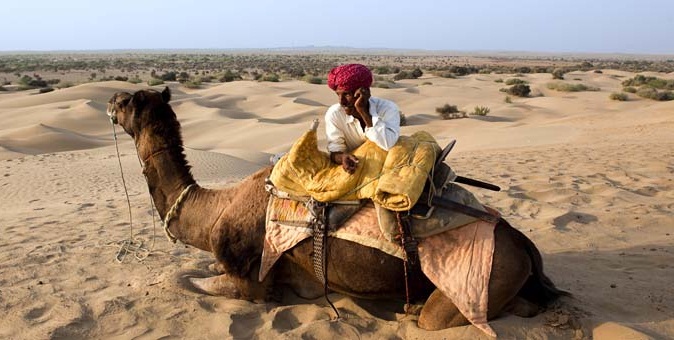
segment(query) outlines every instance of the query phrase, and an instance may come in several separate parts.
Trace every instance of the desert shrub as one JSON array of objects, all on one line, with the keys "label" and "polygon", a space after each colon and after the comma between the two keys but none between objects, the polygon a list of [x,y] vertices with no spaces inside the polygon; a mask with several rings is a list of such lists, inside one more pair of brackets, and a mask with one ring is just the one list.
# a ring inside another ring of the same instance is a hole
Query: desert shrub
[{"label": "desert shrub", "polygon": [[186,88],[193,89],[197,89],[201,88],[201,81],[197,80],[190,80],[182,83]]},{"label": "desert shrub", "polygon": [[509,94],[512,95],[520,97],[528,97],[531,91],[529,85],[523,84],[516,84],[508,88],[503,88],[499,91],[504,92]]},{"label": "desert shrub", "polygon": [[614,92],[615,93],[611,93],[609,97],[611,100],[622,101],[627,101],[628,99],[628,98],[627,94]]},{"label": "desert shrub", "polygon": [[56,79],[56,78],[54,79],[47,79],[46,82],[48,85],[55,85],[59,83],[60,83],[60,79]]},{"label": "desert shrub", "polygon": [[499,79],[494,80],[494,82],[498,83],[502,83],[505,81],[501,78],[497,78]]},{"label": "desert shrub", "polygon": [[59,89],[68,88],[73,86],[75,85],[71,82],[62,82],[64,83],[60,83],[58,86]]},{"label": "desert shrub", "polygon": [[411,75],[413,79],[416,79],[422,76],[423,74],[423,73],[420,68],[417,67],[411,71]]},{"label": "desert shrub", "polygon": [[510,96],[506,96],[504,99],[504,102],[509,104],[512,103],[512,100]]},{"label": "desert shrub", "polygon": [[137,77],[131,78],[130,77],[127,81],[130,83],[134,84],[138,84],[142,82],[142,78],[141,80],[140,78],[136,76]]},{"label": "desert shrub", "polygon": [[400,126],[406,126],[407,124],[406,118],[402,111],[399,112],[400,120]]},{"label": "desert shrub", "polygon": [[113,79],[117,81],[128,81],[128,77],[124,76],[115,76]]},{"label": "desert shrub", "polygon": [[490,110],[488,107],[484,106],[476,106],[471,114],[472,115],[486,116],[490,111]]},{"label": "desert shrub", "polygon": [[673,93],[670,91],[660,91],[656,94],[655,98],[652,98],[652,99],[660,101],[669,101],[674,100],[674,93]]},{"label": "desert shrub", "polygon": [[155,86],[159,85],[164,84],[164,80],[160,79],[151,79],[147,81],[147,84],[150,86]]},{"label": "desert shrub", "polygon": [[624,92],[631,93],[636,93],[637,91],[637,89],[636,88],[631,86],[626,86],[628,87],[624,87],[622,91]]},{"label": "desert shrub", "polygon": [[40,88],[39,91],[40,94],[45,93],[46,93],[54,91],[54,88],[50,87],[42,87],[44,88]]},{"label": "desert shrub", "polygon": [[392,84],[390,83],[392,82],[380,81],[376,81],[372,86],[372,87],[379,88],[390,89]]},{"label": "desert shrub", "polygon": [[455,66],[451,66],[449,69],[450,72],[458,76],[464,76],[473,73],[477,73],[477,69],[473,67]]},{"label": "desert shrub", "polygon": [[178,82],[183,83],[184,83],[190,80],[190,75],[186,72],[181,72],[177,75],[176,79]]},{"label": "desert shrub", "polygon": [[[177,77],[177,73],[172,71],[168,72],[166,72],[159,76],[159,79],[163,81],[176,81]],[[148,83],[149,85],[149,82]]]},{"label": "desert shrub", "polygon": [[433,85],[433,83],[428,81],[424,81],[426,82],[421,83],[421,85]]},{"label": "desert shrub", "polygon": [[323,84],[323,79],[319,77],[313,76],[307,76],[306,75],[305,80],[307,83],[320,85]]},{"label": "desert shrub", "polygon": [[392,73],[390,68],[387,66],[377,66],[376,68],[375,66],[374,73],[377,74],[388,74]]},{"label": "desert shrub", "polygon": [[399,73],[394,76],[394,80],[412,79],[412,77],[410,73],[406,71],[400,71]]},{"label": "desert shrub", "polygon": [[507,79],[505,82],[506,85],[526,84],[529,82],[516,78],[510,78],[512,79]]},{"label": "desert shrub", "polygon": [[463,118],[467,117],[466,113],[458,110],[457,106],[455,105],[445,104],[444,106],[436,108],[436,112],[440,114],[441,118],[445,120],[450,119]]},{"label": "desert shrub", "polygon": [[641,75],[637,75],[631,79],[627,79],[622,82],[622,86],[646,86],[657,89],[661,89],[674,90],[674,80],[668,80],[660,78],[654,77],[648,77]]},{"label": "desert shrub", "polygon": [[636,93],[638,96],[659,101],[667,101],[674,100],[674,94],[670,91],[659,91],[654,88],[650,87],[646,85],[641,87]]},{"label": "desert shrub", "polygon": [[203,83],[209,83],[213,81],[214,77],[210,75],[204,75],[200,77],[199,76],[199,81]]},{"label": "desert shrub", "polygon": [[306,75],[306,74],[303,68],[299,67],[294,67],[290,69],[289,69],[287,73],[291,78],[300,79]]},{"label": "desert shrub", "polygon": [[237,80],[242,80],[242,78],[240,75],[240,74],[232,72],[231,70],[227,70],[219,79],[220,82],[229,82]]},{"label": "desert shrub", "polygon": [[552,75],[553,79],[558,79],[563,80],[564,78],[565,70],[558,68],[552,71]]},{"label": "desert shrub", "polygon": [[573,84],[558,82],[554,83],[548,83],[547,86],[550,89],[563,92],[571,92],[592,91],[599,91],[599,88],[585,85],[583,84]]},{"label": "desert shrub", "polygon": [[602,70],[596,69],[598,70],[594,70],[594,73],[598,74],[602,74],[604,72]]},{"label": "desert shrub", "polygon": [[277,74],[273,73],[269,74],[267,74],[262,77],[261,80],[261,81],[272,82],[279,82],[280,80],[279,76]]},{"label": "desert shrub", "polygon": [[4,91],[8,91],[4,86],[0,86],[0,92]]},{"label": "desert shrub", "polygon": [[456,75],[448,71],[444,72],[436,73],[436,75],[443,78],[456,79]]}]

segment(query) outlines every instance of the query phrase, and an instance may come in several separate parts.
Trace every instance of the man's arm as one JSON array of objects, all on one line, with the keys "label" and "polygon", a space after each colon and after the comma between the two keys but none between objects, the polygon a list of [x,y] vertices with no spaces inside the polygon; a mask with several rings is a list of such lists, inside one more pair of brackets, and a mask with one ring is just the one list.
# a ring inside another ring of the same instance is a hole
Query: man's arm
[{"label": "man's arm", "polygon": [[400,112],[396,104],[390,101],[382,100],[375,105],[371,104],[370,110],[372,123],[372,127],[365,127],[365,134],[368,139],[372,141],[385,151],[387,151],[396,144],[400,135]]}]

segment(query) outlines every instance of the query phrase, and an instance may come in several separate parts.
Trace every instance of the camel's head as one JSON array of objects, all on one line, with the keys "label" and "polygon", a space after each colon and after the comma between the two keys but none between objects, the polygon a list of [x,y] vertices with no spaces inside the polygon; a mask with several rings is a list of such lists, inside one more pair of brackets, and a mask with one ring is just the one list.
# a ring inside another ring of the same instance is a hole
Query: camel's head
[{"label": "camel's head", "polygon": [[[140,90],[132,94],[125,92],[118,92],[113,95],[108,102],[107,107],[107,113],[113,123],[121,126],[127,133],[133,137],[139,133],[147,124],[158,118],[157,113],[165,112],[171,97],[169,88],[167,87],[161,92],[154,90]],[[168,111],[172,112],[169,107]]]}]

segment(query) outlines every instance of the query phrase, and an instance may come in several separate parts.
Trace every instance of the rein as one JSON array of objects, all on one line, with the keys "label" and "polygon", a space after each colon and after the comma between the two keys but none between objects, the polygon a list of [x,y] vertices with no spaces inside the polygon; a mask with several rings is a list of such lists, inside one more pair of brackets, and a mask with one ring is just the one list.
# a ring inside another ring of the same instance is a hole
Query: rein
[{"label": "rein", "polygon": [[[152,213],[153,230],[152,241],[150,249],[144,247],[143,240],[134,237],[132,216],[130,200],[123,171],[115,126],[116,120],[116,116],[110,115],[110,119],[112,126],[116,152],[120,168],[120,171],[127,202],[129,214],[130,236],[128,239],[121,241],[120,247],[115,258],[121,264],[128,253],[133,253],[135,258],[139,261],[142,261],[150,255],[154,249],[156,232],[155,213],[156,207],[152,196],[150,194],[150,202]],[[162,222],[164,231],[169,241],[176,243],[177,239],[171,232],[169,228],[171,220],[177,216],[180,206],[187,195],[197,183],[192,183],[183,190],[169,210]],[[160,154],[179,148],[178,146],[172,146],[161,148],[151,154],[141,161],[138,151],[138,146],[134,143],[139,162],[143,171],[143,175],[147,184],[147,174],[145,173],[146,165],[150,159]]]},{"label": "rein", "polygon": [[[115,126],[116,121],[116,117],[109,114],[112,127],[115,146],[118,161],[124,190],[127,202],[129,217],[130,234],[129,238],[120,242],[120,247],[115,257],[117,262],[122,263],[128,253],[133,253],[135,258],[139,261],[142,261],[149,256],[154,249],[155,242],[156,228],[154,213],[154,205],[152,199],[150,201],[152,208],[153,234],[150,249],[145,247],[142,240],[134,237],[133,228],[133,221],[130,200],[124,176],[123,168],[119,151],[118,142]],[[139,163],[142,161],[138,158]],[[143,165],[141,162],[141,168]]]}]

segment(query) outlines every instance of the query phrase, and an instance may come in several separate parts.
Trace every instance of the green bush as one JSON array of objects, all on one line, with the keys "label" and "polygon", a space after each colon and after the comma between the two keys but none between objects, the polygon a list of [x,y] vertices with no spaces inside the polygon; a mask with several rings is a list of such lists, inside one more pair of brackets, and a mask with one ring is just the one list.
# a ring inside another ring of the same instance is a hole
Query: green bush
[{"label": "green bush", "polygon": [[637,89],[636,88],[631,86],[626,86],[628,87],[624,87],[622,91],[624,92],[631,93],[636,93],[637,91]]},{"label": "green bush", "polygon": [[628,99],[628,98],[627,94],[614,92],[615,93],[611,93],[609,97],[612,100],[623,101],[627,101]]},{"label": "green bush", "polygon": [[511,104],[512,102],[512,100],[510,96],[506,96],[504,100],[505,103]]},{"label": "green bush", "polygon": [[467,117],[466,113],[458,110],[457,106],[453,105],[445,104],[444,106],[436,108],[436,112],[440,114],[441,118],[445,120],[450,119],[463,118]]},{"label": "green bush", "polygon": [[529,85],[521,84],[516,84],[509,88],[503,88],[499,91],[504,92],[509,94],[512,95],[520,97],[528,97],[531,91]]},{"label": "green bush", "polygon": [[490,111],[490,110],[488,107],[484,106],[476,106],[471,114],[472,115],[486,116]]},{"label": "green bush", "polygon": [[670,91],[659,91],[654,88],[645,85],[640,88],[636,93],[638,96],[659,101],[667,101],[674,100],[674,94]]},{"label": "green bush", "polygon": [[552,71],[552,75],[553,79],[557,79],[562,80],[564,79],[565,70],[558,68]]},{"label": "green bush", "polygon": [[274,73],[270,74],[268,74],[264,75],[261,79],[261,81],[272,82],[279,82],[280,80],[278,75]]},{"label": "green bush", "polygon": [[197,80],[192,80],[184,82],[183,81],[183,86],[190,89],[197,89],[201,88],[201,81]]},{"label": "green bush", "polygon": [[307,83],[320,85],[323,84],[323,79],[319,77],[313,76],[307,76],[306,75],[305,80]]},{"label": "green bush", "polygon": [[599,88],[585,85],[580,83],[576,84],[573,84],[558,82],[554,83],[548,83],[547,86],[550,89],[563,92],[571,92],[592,91],[599,91]]},{"label": "green bush", "polygon": [[54,91],[54,88],[50,87],[43,87],[45,88],[40,88],[39,91],[40,94],[45,93],[51,92]]},{"label": "green bush", "polygon": [[502,83],[505,81],[501,78],[497,78],[499,79],[494,80],[494,82],[498,83]]},{"label": "green bush", "polygon": [[510,78],[512,79],[507,79],[505,82],[506,85],[526,84],[529,82],[516,78]]},{"label": "green bush", "polygon": [[622,83],[623,86],[647,86],[652,88],[659,89],[674,90],[674,80],[667,80],[659,78],[653,77],[648,77],[641,75],[637,75],[630,79],[624,80]]},{"label": "green bush", "polygon": [[237,80],[242,80],[242,78],[239,73],[232,72],[231,70],[227,70],[219,79],[220,82],[229,82]]},{"label": "green bush", "polygon": [[151,79],[147,81],[147,84],[150,86],[155,86],[164,84],[164,80],[160,79]]},{"label": "green bush", "polygon": [[135,78],[131,78],[127,80],[130,83],[134,84],[138,84],[142,82],[142,78],[141,80],[139,77],[133,77]]},{"label": "green bush", "polygon": [[0,92],[4,91],[8,91],[4,86],[0,86]]}]

